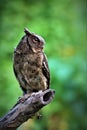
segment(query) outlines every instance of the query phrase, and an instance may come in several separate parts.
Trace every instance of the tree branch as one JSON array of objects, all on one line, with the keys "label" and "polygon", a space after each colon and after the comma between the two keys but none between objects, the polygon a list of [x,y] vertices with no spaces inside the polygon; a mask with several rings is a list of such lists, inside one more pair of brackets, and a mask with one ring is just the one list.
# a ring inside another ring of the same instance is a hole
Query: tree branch
[{"label": "tree branch", "polygon": [[26,97],[25,99],[26,95],[21,98],[25,98],[24,102],[21,102],[20,98],[19,100],[14,106],[4,117],[0,118],[0,130],[17,130],[15,129],[19,127],[19,126],[30,118],[32,118],[35,114],[37,112],[43,107],[51,102],[54,97],[55,91],[50,89],[46,90],[44,92],[40,91],[36,93],[32,93],[32,95],[27,98]]}]

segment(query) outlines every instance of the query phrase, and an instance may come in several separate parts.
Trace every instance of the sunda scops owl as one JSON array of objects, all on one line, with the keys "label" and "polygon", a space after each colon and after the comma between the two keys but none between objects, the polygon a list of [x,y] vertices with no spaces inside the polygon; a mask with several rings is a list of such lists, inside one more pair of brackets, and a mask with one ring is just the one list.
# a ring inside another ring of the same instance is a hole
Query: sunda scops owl
[{"label": "sunda scops owl", "polygon": [[30,32],[28,29],[24,29],[25,35],[24,35],[14,51],[14,61],[13,66],[15,75],[19,83],[21,88],[22,88],[24,94],[28,94],[34,92],[38,92],[40,90],[44,91],[45,90],[49,88],[50,84],[50,74],[48,65],[46,57],[43,51],[44,46],[45,42],[43,38],[40,36]]}]

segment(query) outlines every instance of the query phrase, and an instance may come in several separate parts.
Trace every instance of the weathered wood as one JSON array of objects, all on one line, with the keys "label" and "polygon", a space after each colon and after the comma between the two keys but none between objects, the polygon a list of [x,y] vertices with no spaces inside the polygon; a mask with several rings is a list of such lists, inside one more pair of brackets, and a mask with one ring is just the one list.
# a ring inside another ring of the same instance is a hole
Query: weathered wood
[{"label": "weathered wood", "polygon": [[19,126],[30,118],[32,118],[35,114],[37,112],[43,107],[51,102],[54,96],[55,92],[54,90],[49,89],[44,91],[42,91],[44,92],[40,91],[36,93],[32,93],[31,96],[27,97],[29,98],[24,98],[28,95],[26,95],[23,97],[21,98],[26,99],[22,102],[19,98],[19,100],[14,106],[5,116],[0,119],[0,130],[16,130]]}]

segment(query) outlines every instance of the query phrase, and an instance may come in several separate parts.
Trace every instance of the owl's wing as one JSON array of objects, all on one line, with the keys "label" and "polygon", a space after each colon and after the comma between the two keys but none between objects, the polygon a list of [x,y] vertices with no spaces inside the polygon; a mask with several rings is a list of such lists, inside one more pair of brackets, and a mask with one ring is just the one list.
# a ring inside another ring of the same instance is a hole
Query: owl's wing
[{"label": "owl's wing", "polygon": [[46,55],[43,53],[43,58],[42,69],[43,73],[47,80],[47,85],[48,85],[47,89],[49,89],[50,85],[50,72],[48,64]]}]

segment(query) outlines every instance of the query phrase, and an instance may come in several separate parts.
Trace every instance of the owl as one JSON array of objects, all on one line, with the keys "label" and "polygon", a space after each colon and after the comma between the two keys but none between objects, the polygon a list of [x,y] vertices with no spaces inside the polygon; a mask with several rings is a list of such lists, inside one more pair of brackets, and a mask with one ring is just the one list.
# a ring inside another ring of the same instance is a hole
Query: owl
[{"label": "owl", "polygon": [[22,90],[23,90],[23,94],[30,94],[34,92],[37,92],[41,90],[43,91],[47,89],[49,89],[50,85],[50,73],[48,64],[46,56],[43,50],[44,49],[45,41],[42,37],[36,34],[32,33],[27,29],[24,29],[25,34],[22,38],[17,46],[14,51],[13,63],[13,67],[15,75],[19,83]]}]

